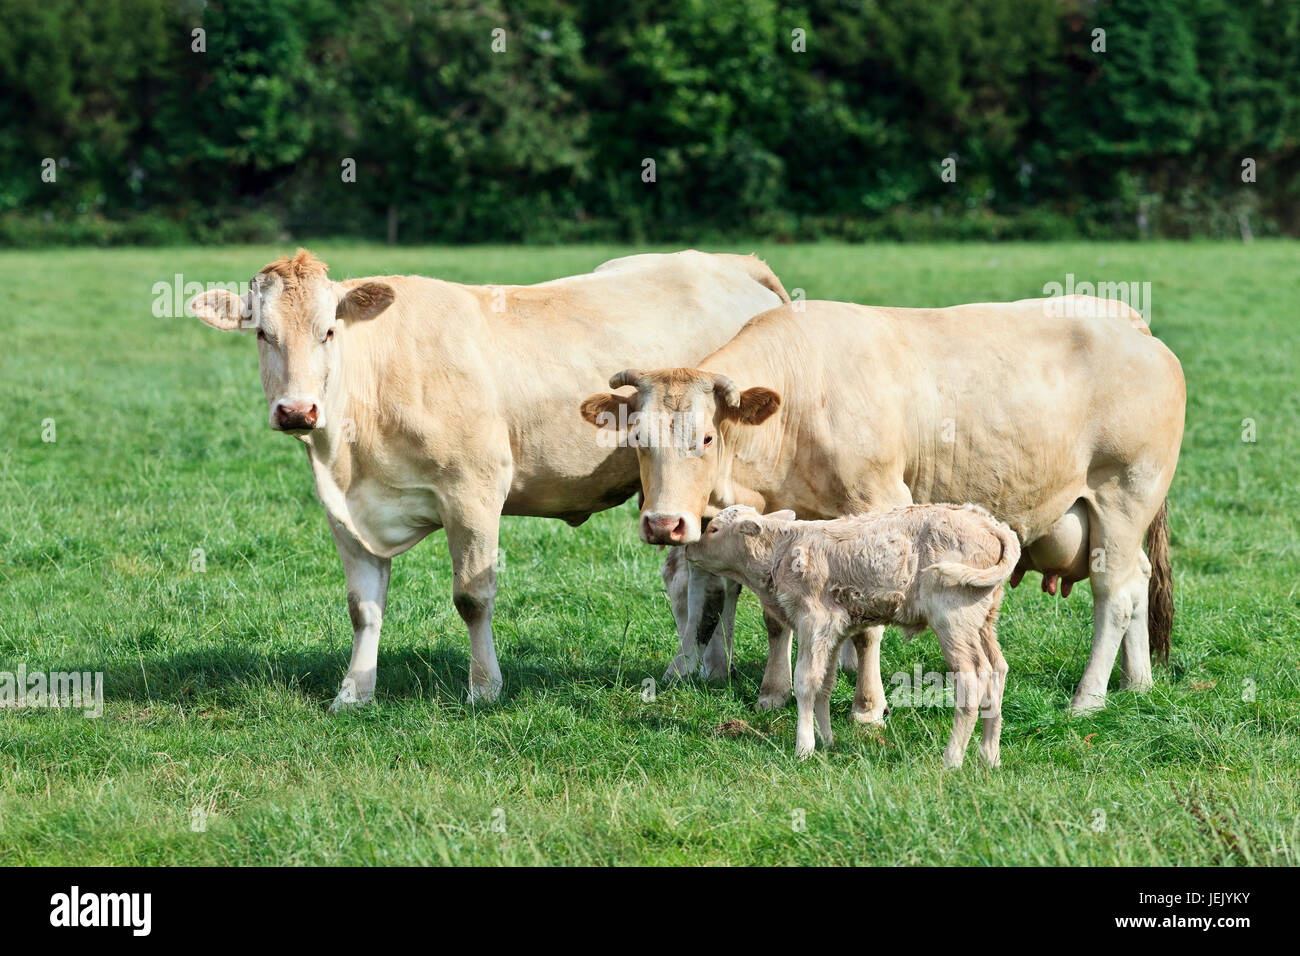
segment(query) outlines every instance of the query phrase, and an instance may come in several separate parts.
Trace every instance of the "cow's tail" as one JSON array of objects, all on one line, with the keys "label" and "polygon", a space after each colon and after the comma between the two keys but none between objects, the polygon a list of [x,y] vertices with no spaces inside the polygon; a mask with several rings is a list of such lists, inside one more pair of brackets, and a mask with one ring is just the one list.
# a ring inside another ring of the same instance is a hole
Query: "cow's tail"
[{"label": "cow's tail", "polygon": [[975,587],[991,587],[999,584],[1008,578],[1018,563],[1021,549],[1017,536],[1004,522],[994,522],[992,530],[1001,543],[1002,551],[999,562],[987,568],[978,568],[957,562],[939,562],[924,569],[934,574],[945,584]]},{"label": "cow's tail", "polygon": [[1155,518],[1147,530],[1146,541],[1151,570],[1148,588],[1148,631],[1150,652],[1153,658],[1168,662],[1174,613],[1172,570],[1169,549],[1170,544],[1167,499],[1162,504]]},{"label": "cow's tail", "polygon": [[735,255],[731,257],[752,279],[777,295],[783,304],[789,304],[791,299],[780,280],[766,263],[755,255]]}]

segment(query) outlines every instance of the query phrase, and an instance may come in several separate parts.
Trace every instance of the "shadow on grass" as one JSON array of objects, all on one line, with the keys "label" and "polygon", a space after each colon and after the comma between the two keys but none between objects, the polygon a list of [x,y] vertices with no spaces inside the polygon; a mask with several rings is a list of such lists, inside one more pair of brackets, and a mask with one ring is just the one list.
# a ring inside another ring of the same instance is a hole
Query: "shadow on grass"
[{"label": "shadow on grass", "polygon": [[[246,701],[250,693],[288,692],[316,699],[324,710],[333,699],[347,668],[347,655],[332,651],[259,652],[242,648],[177,654],[133,667],[126,664],[104,669],[105,702],[125,701],[135,704],[213,705],[230,706]],[[706,688],[751,705],[756,698],[763,670],[762,662],[740,667],[729,681],[710,682],[694,680],[665,685],[659,679],[667,659],[625,656],[594,664],[502,660],[504,686],[497,707],[540,692],[550,694],[572,707],[583,708],[584,690],[594,689],[639,693],[646,676],[655,678],[657,694],[674,688]],[[467,706],[468,656],[451,648],[396,648],[379,654],[376,698],[436,701],[444,705]]]}]

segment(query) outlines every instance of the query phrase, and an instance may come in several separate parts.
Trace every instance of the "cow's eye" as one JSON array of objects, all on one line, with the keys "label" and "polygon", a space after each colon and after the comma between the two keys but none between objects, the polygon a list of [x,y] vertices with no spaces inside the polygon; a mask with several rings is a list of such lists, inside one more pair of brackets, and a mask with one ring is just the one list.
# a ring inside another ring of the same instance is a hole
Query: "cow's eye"
[{"label": "cow's eye", "polygon": [[703,441],[703,445],[707,446],[712,444],[714,440],[713,434],[705,434]]},{"label": "cow's eye", "polygon": [[329,329],[325,336],[325,341],[328,342],[334,340],[334,329]]}]

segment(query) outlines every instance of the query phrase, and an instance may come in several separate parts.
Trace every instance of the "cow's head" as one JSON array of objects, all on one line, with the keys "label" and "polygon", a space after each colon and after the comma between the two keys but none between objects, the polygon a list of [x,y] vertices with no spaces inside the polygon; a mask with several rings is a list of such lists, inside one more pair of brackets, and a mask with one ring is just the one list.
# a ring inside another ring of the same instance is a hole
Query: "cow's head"
[{"label": "cow's head", "polygon": [[772,389],[756,387],[740,390],[728,376],[692,369],[666,369],[654,371],[625,370],[609,380],[611,389],[631,384],[638,391],[632,396],[602,393],[587,398],[581,405],[581,416],[596,427],[626,430],[626,441],[637,449],[644,500],[640,520],[640,536],[649,543],[683,545],[699,540],[703,519],[712,515],[710,499],[716,493],[725,498],[732,452],[727,439],[734,429],[759,425],[776,413],[781,397]]},{"label": "cow's head", "polygon": [[325,426],[330,384],[337,379],[349,324],[371,319],[383,312],[394,300],[393,288],[380,282],[367,282],[349,287],[328,279],[326,265],[303,249],[293,257],[280,259],[264,267],[252,280],[249,292],[242,297],[225,289],[213,289],[193,297],[186,308],[209,326],[224,331],[257,331],[260,371],[269,407],[269,425],[274,429],[302,434]]}]

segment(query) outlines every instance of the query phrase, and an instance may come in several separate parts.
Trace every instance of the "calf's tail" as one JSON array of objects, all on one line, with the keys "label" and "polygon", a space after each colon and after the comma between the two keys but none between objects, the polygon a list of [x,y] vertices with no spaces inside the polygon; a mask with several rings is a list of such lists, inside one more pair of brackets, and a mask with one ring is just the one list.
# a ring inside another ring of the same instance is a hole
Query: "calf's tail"
[{"label": "calf's tail", "polygon": [[973,587],[990,587],[999,584],[1008,578],[1018,563],[1021,551],[1017,535],[1003,522],[995,522],[992,529],[1002,545],[1002,553],[998,562],[987,568],[978,568],[957,562],[939,562],[924,569],[937,575],[942,582],[948,585],[961,585]]},{"label": "calf's tail", "polygon": [[1170,543],[1167,498],[1147,530],[1146,543],[1152,571],[1148,586],[1148,628],[1150,652],[1153,658],[1167,662],[1169,657],[1174,610],[1172,570],[1169,549]]}]

